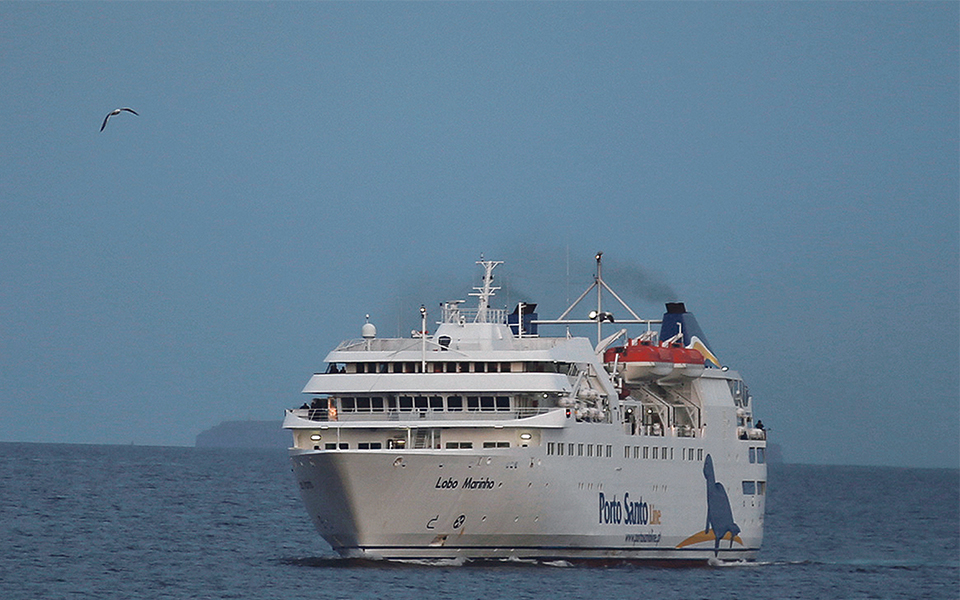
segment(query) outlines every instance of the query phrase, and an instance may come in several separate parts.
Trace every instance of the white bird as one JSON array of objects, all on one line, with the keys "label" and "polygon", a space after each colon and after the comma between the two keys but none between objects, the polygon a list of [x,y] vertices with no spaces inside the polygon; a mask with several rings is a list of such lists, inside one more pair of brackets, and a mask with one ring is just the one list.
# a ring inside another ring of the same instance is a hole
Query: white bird
[{"label": "white bird", "polygon": [[103,131],[110,117],[120,114],[122,111],[126,111],[138,116],[138,114],[133,109],[126,107],[118,108],[109,113],[105,118],[101,127],[100,131]]}]

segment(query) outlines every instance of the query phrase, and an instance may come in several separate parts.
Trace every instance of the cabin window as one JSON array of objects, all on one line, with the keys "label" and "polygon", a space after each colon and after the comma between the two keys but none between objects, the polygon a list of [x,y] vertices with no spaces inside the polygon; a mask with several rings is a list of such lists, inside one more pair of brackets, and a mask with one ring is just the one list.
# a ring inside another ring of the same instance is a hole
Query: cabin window
[{"label": "cabin window", "polygon": [[652,458],[653,459],[658,459],[658,447],[653,447]]},{"label": "cabin window", "polygon": [[759,446],[756,450],[757,464],[765,464],[765,448]]},{"label": "cabin window", "polygon": [[558,442],[557,447],[558,452],[556,453],[560,456],[564,456],[564,445],[563,443],[559,443]]},{"label": "cabin window", "polygon": [[568,455],[570,456],[574,456],[574,445],[573,443],[569,443],[568,446]]},{"label": "cabin window", "polygon": [[383,397],[373,397],[369,400],[371,400],[371,410],[375,412],[382,412],[384,409]]},{"label": "cabin window", "polygon": [[577,455],[579,456],[583,456],[584,452],[584,444],[580,443],[582,444],[578,444],[577,449]]},{"label": "cabin window", "polygon": [[485,441],[483,444],[483,448],[509,448],[510,446],[509,442],[505,441]]},{"label": "cabin window", "polygon": [[413,407],[413,397],[409,396],[399,396],[399,405],[400,411],[404,412],[408,412],[412,411]]},{"label": "cabin window", "polygon": [[447,406],[449,411],[463,411],[463,398],[460,396],[449,396],[447,399]]},{"label": "cabin window", "polygon": [[474,364],[474,372],[479,373],[483,373],[486,371],[485,367],[485,363],[479,362],[475,363]]},{"label": "cabin window", "polygon": [[756,462],[756,448],[750,446],[749,451],[749,463],[751,463],[752,464]]},{"label": "cabin window", "polygon": [[649,447],[644,446],[643,449],[643,459],[648,459],[649,457]]},{"label": "cabin window", "polygon": [[667,449],[666,447],[662,447],[661,452],[661,459],[667,459]]},{"label": "cabin window", "polygon": [[697,449],[697,459],[698,461],[702,461],[703,459],[703,449],[701,448],[702,449]]},{"label": "cabin window", "polygon": [[757,484],[757,494],[760,495],[765,495],[766,482],[764,481],[758,481]]},{"label": "cabin window", "polygon": [[607,458],[611,458],[612,456],[612,445],[607,445],[606,448],[606,456]]},{"label": "cabin window", "polygon": [[547,455],[553,455],[554,453],[554,442],[548,442],[547,447]]},{"label": "cabin window", "polygon": [[443,398],[440,396],[430,396],[429,399],[429,406],[431,410],[438,411],[443,411]]},{"label": "cabin window", "polygon": [[416,396],[414,400],[414,405],[417,410],[426,410],[428,407],[428,401],[426,396]]},{"label": "cabin window", "polygon": [[756,495],[756,481],[742,481],[742,487],[744,495]]},{"label": "cabin window", "polygon": [[477,396],[467,396],[467,411],[480,411],[480,398]]},{"label": "cabin window", "polygon": [[481,402],[481,410],[485,412],[490,412],[494,411],[495,407],[494,401],[494,397],[490,396],[482,396],[480,400]]},{"label": "cabin window", "polygon": [[371,405],[369,397],[358,397],[356,400],[356,408],[357,412],[370,412]]},{"label": "cabin window", "polygon": [[504,412],[510,410],[510,398],[507,396],[497,396],[495,399],[496,411]]},{"label": "cabin window", "polygon": [[326,443],[325,445],[325,449],[328,450],[336,450],[337,448],[337,444],[335,443]]},{"label": "cabin window", "polygon": [[341,399],[341,410],[344,412],[354,412],[356,408],[356,402],[354,398],[346,397]]},{"label": "cabin window", "polygon": [[446,449],[471,449],[473,446],[472,442],[467,441],[453,442],[448,441],[446,444]]}]

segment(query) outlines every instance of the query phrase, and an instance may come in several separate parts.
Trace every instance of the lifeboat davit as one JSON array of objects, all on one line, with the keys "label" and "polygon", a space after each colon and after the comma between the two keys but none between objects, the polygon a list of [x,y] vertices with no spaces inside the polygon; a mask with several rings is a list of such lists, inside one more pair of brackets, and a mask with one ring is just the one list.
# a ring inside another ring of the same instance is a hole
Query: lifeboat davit
[{"label": "lifeboat davit", "polygon": [[624,380],[627,384],[655,380],[661,383],[666,383],[699,376],[704,370],[704,357],[698,350],[684,347],[680,343],[658,344],[650,340],[637,338],[637,340],[632,340],[625,346],[611,348],[605,351],[604,358],[605,363],[618,363]]}]

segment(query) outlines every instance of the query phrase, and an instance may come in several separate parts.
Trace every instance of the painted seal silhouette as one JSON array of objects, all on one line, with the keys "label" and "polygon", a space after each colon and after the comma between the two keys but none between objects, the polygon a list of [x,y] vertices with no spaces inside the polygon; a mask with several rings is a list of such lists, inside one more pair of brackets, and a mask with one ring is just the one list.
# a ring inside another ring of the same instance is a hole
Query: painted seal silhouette
[{"label": "painted seal silhouette", "polygon": [[734,521],[731,508],[727,494],[723,485],[716,481],[712,458],[708,453],[704,461],[703,472],[706,480],[707,494],[707,516],[704,534],[710,533],[711,527],[715,540],[715,556],[717,556],[721,539],[730,533],[730,547],[732,548],[734,539],[742,529]]}]

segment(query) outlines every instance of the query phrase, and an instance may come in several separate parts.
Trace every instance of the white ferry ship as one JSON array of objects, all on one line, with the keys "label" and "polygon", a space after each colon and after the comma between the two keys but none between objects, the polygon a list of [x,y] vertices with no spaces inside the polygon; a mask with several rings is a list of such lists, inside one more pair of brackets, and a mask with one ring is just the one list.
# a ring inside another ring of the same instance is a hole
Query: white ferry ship
[{"label": "white ferry ship", "polygon": [[[512,311],[492,308],[494,261],[478,261],[484,271],[476,309],[467,309],[458,301],[444,303],[436,332],[428,334],[426,309],[421,306],[421,329],[408,338],[378,338],[373,323],[362,325],[362,339],[343,342],[326,357],[327,369],[312,376],[303,391],[308,399],[300,409],[286,410],[284,427],[293,433],[292,466],[308,514],[323,538],[342,556],[385,559],[525,559],[581,561],[707,562],[713,560],[755,560],[762,538],[766,486],[765,431],[753,418],[751,398],[739,375],[716,359],[694,318],[681,303],[671,303],[661,320],[640,319],[603,280],[598,252],[595,282],[556,320],[540,320],[533,304],[520,304]],[[568,334],[570,324],[596,324],[597,342]],[[567,316],[595,290],[596,306],[584,320]],[[614,297],[629,318],[616,318],[601,305],[605,295]],[[540,334],[550,326],[561,330],[555,338]],[[602,339],[604,327],[618,330]]]}]

